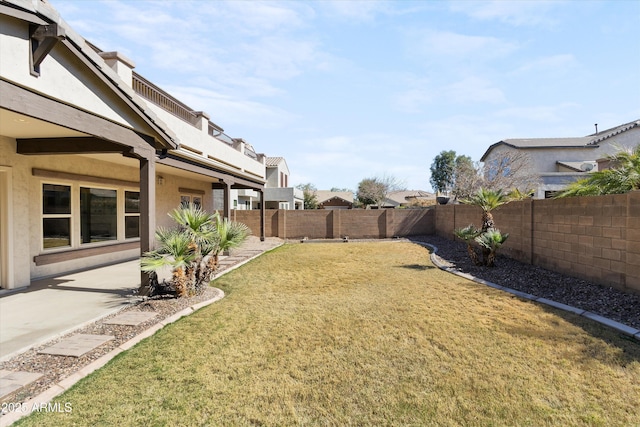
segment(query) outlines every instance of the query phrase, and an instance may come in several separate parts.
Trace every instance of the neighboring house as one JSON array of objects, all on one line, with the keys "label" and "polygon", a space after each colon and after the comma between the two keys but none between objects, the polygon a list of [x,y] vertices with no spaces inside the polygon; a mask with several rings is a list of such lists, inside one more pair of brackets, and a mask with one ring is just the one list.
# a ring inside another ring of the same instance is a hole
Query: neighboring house
[{"label": "neighboring house", "polygon": [[266,182],[264,194],[265,208],[272,209],[300,210],[304,209],[304,195],[302,190],[289,186],[290,171],[286,161],[283,157],[266,157],[265,163],[266,169]]},{"label": "neighboring house", "polygon": [[353,192],[340,192],[321,190],[315,191],[315,193],[318,204],[318,209],[353,209],[354,197]]},{"label": "neighboring house", "polygon": [[508,157],[510,153],[518,151],[527,153],[530,160],[532,170],[539,174],[541,183],[534,193],[536,198],[552,197],[554,193],[563,189],[571,182],[584,178],[588,172],[598,170],[599,160],[616,153],[622,148],[632,148],[640,143],[640,119],[584,137],[556,138],[507,139],[491,145],[480,160],[487,165]]},{"label": "neighboring house", "polygon": [[[132,61],[116,52],[103,52],[88,43],[64,22],[47,1],[2,0],[0,9],[0,168],[0,288],[26,287],[34,279],[136,258],[155,245],[156,225],[171,225],[167,213],[187,200],[212,210],[215,190],[222,194],[223,213],[228,216],[231,207],[230,192],[235,189],[248,189],[261,193],[265,183],[265,160],[241,140],[229,138],[205,113],[194,111],[134,72]],[[264,237],[264,226],[253,234]]]},{"label": "neighboring house", "polygon": [[[295,188],[289,186],[289,181],[290,171],[284,158],[280,157],[265,157],[265,174],[266,180],[264,192],[265,206],[266,209],[283,209],[287,210],[300,209],[304,209],[304,196],[302,190]],[[249,190],[238,190],[232,192],[233,208],[240,210],[251,210],[260,208],[262,201],[261,195],[257,191]]]},{"label": "neighboring house", "polygon": [[404,190],[400,191],[391,192],[388,196],[384,207],[409,207],[411,206],[422,207],[436,204],[436,198],[435,194],[429,192],[418,190]]},{"label": "neighboring house", "polygon": [[[383,208],[393,208],[415,206],[427,206],[436,204],[436,198],[435,194],[429,192],[418,190],[400,190],[398,191],[394,191],[388,194],[382,207]],[[378,205],[375,204],[368,206],[372,209],[379,209]]]}]

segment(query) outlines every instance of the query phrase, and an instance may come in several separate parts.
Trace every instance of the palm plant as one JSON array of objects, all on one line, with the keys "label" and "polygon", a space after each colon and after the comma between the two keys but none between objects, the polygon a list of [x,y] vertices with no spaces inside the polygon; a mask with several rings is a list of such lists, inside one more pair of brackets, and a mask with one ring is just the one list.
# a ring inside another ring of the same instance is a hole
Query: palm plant
[{"label": "palm plant", "polygon": [[155,275],[158,270],[167,267],[171,268],[172,272],[172,279],[170,285],[174,288],[177,295],[182,296],[187,295],[188,291],[188,277],[187,270],[191,264],[195,259],[195,254],[191,245],[191,240],[189,236],[181,230],[177,229],[169,229],[159,228],[156,232],[156,238],[160,243],[159,248],[145,253],[141,259],[141,270]]},{"label": "palm plant", "polygon": [[217,269],[219,262],[219,255],[239,246],[245,241],[250,234],[250,229],[243,223],[232,221],[227,218],[222,218],[217,211],[212,216],[213,230],[214,240],[203,245],[203,252],[206,252],[208,257],[205,261],[203,256],[202,275],[202,279],[196,286],[198,290],[211,280]]},{"label": "palm plant", "polygon": [[481,230],[476,229],[473,224],[469,225],[469,226],[455,230],[454,233],[457,237],[465,241],[467,245],[468,252],[471,259],[475,265],[481,265],[480,260],[476,251],[472,245],[472,242],[481,234]]},{"label": "palm plant", "polygon": [[593,172],[587,178],[571,183],[568,188],[556,195],[556,198],[570,197],[575,196],[585,196],[611,194],[622,194],[636,190],[640,190],[640,144],[632,149],[622,149],[617,153],[613,155],[607,156],[613,166],[612,168]]},{"label": "palm plant", "polygon": [[486,232],[490,229],[495,228],[494,220],[491,211],[511,201],[511,198],[501,190],[493,190],[482,188],[468,198],[461,201],[463,203],[478,206],[483,210],[482,219],[482,232]]},{"label": "palm plant", "polygon": [[496,251],[502,246],[507,239],[509,235],[508,233],[502,234],[498,229],[490,229],[475,237],[475,241],[483,247],[483,249],[487,251],[487,256],[483,260],[484,265],[492,268],[495,264]]},{"label": "palm plant", "polygon": [[249,235],[249,230],[246,225],[221,218],[218,213],[209,214],[197,206],[184,204],[168,214],[177,223],[177,227],[170,229],[159,228],[156,233],[156,237],[160,244],[158,249],[145,253],[141,260],[141,270],[154,274],[161,268],[168,267],[172,268],[172,278],[169,285],[174,288],[178,296],[191,295],[201,293],[206,287],[217,270],[219,254],[243,243]]}]

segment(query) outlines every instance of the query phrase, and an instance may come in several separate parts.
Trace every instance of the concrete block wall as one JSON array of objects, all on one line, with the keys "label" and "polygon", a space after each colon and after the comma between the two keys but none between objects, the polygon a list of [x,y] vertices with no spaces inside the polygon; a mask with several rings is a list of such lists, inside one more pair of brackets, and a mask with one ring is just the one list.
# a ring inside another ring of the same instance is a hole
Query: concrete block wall
[{"label": "concrete block wall", "polygon": [[[511,235],[500,252],[518,260],[604,285],[630,292],[640,293],[640,190],[628,194],[512,202],[492,212],[497,228]],[[453,240],[453,230],[472,224],[480,227],[481,213],[479,208],[462,205],[438,205],[435,210],[435,233]]]},{"label": "concrete block wall", "polygon": [[[265,237],[279,237],[285,239],[298,239],[306,237],[311,239],[340,238],[347,236],[352,239],[373,238],[389,238],[395,236],[404,236],[433,234],[435,230],[435,211],[431,209],[401,209],[365,210],[356,209],[348,210],[274,210],[266,209],[265,214]],[[260,212],[256,210],[233,210],[231,214],[233,220],[245,223],[252,231],[254,235],[259,235],[260,225]]]}]

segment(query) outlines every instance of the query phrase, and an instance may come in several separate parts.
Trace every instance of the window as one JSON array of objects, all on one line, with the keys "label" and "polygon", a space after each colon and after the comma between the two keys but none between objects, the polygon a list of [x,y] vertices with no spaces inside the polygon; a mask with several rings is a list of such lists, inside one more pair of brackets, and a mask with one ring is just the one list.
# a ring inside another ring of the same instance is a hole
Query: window
[{"label": "window", "polygon": [[80,208],[81,242],[84,244],[113,240],[117,240],[117,191],[104,189],[80,187]]},{"label": "window", "polygon": [[181,195],[180,198],[180,204],[182,205],[186,205],[193,204],[194,206],[198,208],[202,208],[202,198],[201,196]]},{"label": "window", "polygon": [[134,238],[138,238],[140,235],[140,192],[125,191],[125,239]]},{"label": "window", "polygon": [[42,183],[42,246],[43,250],[56,249],[76,249],[86,245],[123,241],[127,239],[138,239],[140,235],[140,192],[121,188],[99,188],[77,183],[62,184]]},{"label": "window", "polygon": [[46,249],[60,247],[71,246],[71,187],[66,185],[43,184],[43,247]]}]

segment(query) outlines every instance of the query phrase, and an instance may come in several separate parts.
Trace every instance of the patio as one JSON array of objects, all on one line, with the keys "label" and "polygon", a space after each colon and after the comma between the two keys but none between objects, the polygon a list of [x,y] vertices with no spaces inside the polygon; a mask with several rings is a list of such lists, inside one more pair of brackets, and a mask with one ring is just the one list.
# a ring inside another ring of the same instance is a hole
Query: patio
[{"label": "patio", "polygon": [[0,295],[0,360],[5,360],[18,353],[71,331],[83,325],[121,309],[135,300],[132,291],[140,286],[140,274],[137,260],[130,261],[53,277],[32,282],[31,286],[22,290],[10,291]]}]

